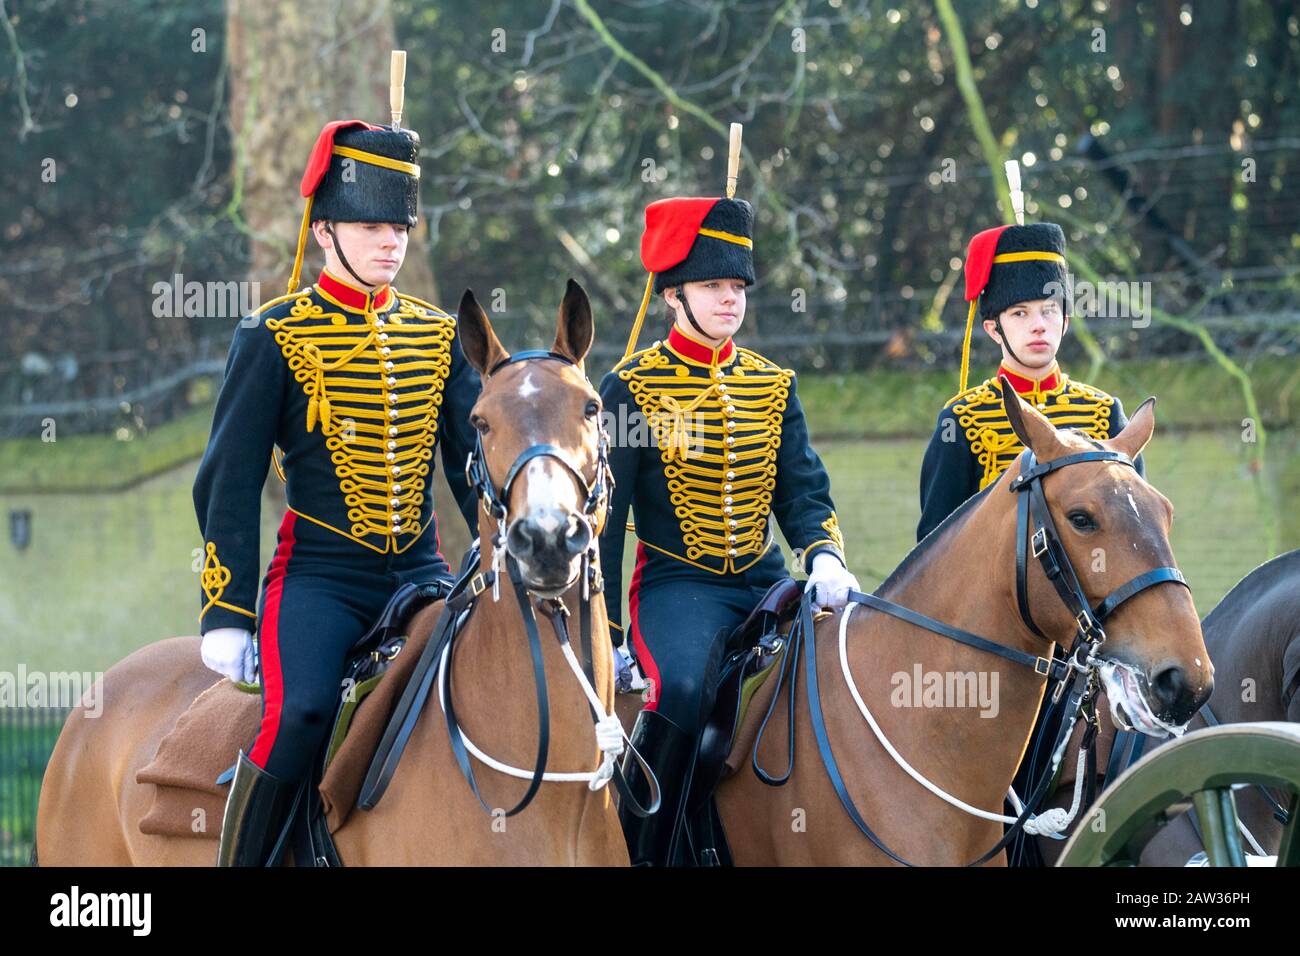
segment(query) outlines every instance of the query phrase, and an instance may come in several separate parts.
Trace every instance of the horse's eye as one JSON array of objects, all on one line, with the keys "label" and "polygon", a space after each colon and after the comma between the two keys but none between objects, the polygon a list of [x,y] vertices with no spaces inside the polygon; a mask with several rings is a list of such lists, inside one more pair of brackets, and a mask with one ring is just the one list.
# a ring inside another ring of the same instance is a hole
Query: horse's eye
[{"label": "horse's eye", "polygon": [[1097,526],[1091,515],[1084,511],[1077,510],[1070,512],[1067,516],[1073,527],[1079,531],[1086,531],[1095,530]]},{"label": "horse's eye", "polygon": [[489,425],[483,417],[478,415],[473,415],[470,420],[471,425],[482,434],[485,434],[489,432]]},{"label": "horse's eye", "polygon": [[600,413],[600,403],[595,400],[589,400],[585,407],[585,414],[588,419],[593,419]]}]

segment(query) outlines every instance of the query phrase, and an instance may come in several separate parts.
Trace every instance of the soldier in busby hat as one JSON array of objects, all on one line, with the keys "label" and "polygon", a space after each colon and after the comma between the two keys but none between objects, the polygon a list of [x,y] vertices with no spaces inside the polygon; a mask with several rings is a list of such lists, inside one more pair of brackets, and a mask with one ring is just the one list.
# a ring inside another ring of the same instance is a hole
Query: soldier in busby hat
[{"label": "soldier in busby hat", "polygon": [[[923,539],[966,500],[994,482],[1024,449],[1005,415],[1001,395],[1003,379],[1060,428],[1076,428],[1098,440],[1118,434],[1127,422],[1118,398],[1068,376],[1057,363],[1057,352],[1068,327],[1070,294],[1063,230],[1053,222],[994,227],[981,232],[970,241],[965,262],[965,293],[969,309],[962,356],[959,391],[941,410],[923,461],[921,476],[921,516],[916,537]],[[973,323],[978,312],[985,333],[1001,348],[1001,363],[995,375],[971,387],[967,385]]]},{"label": "soldier in busby hat", "polygon": [[[789,574],[771,524],[775,517],[821,605],[841,607],[857,580],[846,570],[843,541],[825,468],[811,446],[793,372],[732,341],[745,318],[747,289],[754,281],[752,207],[741,199],[709,197],[664,199],[647,207],[640,254],[650,277],[625,359],[604,377],[600,390],[607,416],[614,422],[645,422],[647,429],[630,428],[612,441],[610,461],[615,483],[609,519],[600,542],[608,614],[615,642],[625,639],[650,686],[631,741],[654,769],[663,794],[659,813],[640,819],[623,806],[621,814],[633,864],[664,865],[683,861],[676,837],[702,721],[708,713],[726,634],[742,622],[769,586]],[[632,351],[652,292],[663,296],[670,320],[666,334],[644,350]],[[635,568],[628,590],[630,616],[623,635],[621,574],[625,523],[631,509],[638,541]]]},{"label": "soldier in busby hat", "polygon": [[[441,447],[446,476],[472,534],[476,530],[475,503],[462,466],[475,441],[467,418],[480,390],[479,377],[464,359],[452,315],[392,288],[418,214],[418,136],[396,123],[389,129],[354,120],[327,123],[316,141],[300,186],[306,202],[289,291],[238,323],[193,495],[204,544],[200,622],[204,663],[235,681],[252,682],[260,672],[263,718],[255,738],[239,755],[222,823],[218,865],[270,864],[300,784],[307,775],[336,713],[346,655],[403,583],[451,582],[451,572],[439,548],[432,489],[434,447]],[[260,499],[269,464],[285,479],[288,506],[279,527],[276,551],[263,576],[259,556]],[[314,283],[298,287],[308,230],[324,250],[325,266]]]}]

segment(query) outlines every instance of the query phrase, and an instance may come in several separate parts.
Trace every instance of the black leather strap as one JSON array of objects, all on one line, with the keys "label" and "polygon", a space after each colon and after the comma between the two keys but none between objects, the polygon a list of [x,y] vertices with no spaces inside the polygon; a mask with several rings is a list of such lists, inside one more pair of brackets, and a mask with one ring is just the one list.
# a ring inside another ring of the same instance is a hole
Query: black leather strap
[{"label": "black leather strap", "polygon": [[1191,590],[1183,575],[1177,568],[1167,566],[1153,569],[1134,578],[1114,591],[1099,603],[1093,610],[1094,617],[1099,621],[1103,621],[1108,617],[1125,601],[1144,590],[1157,584],[1169,581],[1176,582]]},{"label": "black leather strap", "polygon": [[[808,689],[810,718],[822,763],[844,809],[859,830],[883,853],[900,865],[909,866],[913,864],[899,856],[874,833],[859,813],[845,785],[833,755],[822,711],[816,662],[815,631],[812,613],[812,595],[805,594],[797,624],[798,635],[792,630],[789,652],[796,653],[797,643],[802,640]],[[1013,840],[1041,802],[1055,776],[1055,767],[1048,765],[1024,806],[1023,811],[992,848],[967,866],[978,866],[991,860]],[[1076,671],[1066,705],[1069,718],[1063,722],[1052,751],[1055,755],[1070,738],[1086,696],[1091,674],[1085,671]]]},{"label": "black leather strap", "polygon": [[491,586],[495,573],[480,574],[473,558],[478,552],[472,545],[461,578],[457,581],[417,662],[389,721],[369,767],[358,798],[358,806],[364,809],[373,809],[385,792],[425,703],[437,671],[437,663],[442,651],[454,639],[458,617],[473,604],[479,594]]},{"label": "black leather strap", "polygon": [[848,601],[868,606],[981,651],[997,655],[1015,663],[1026,666],[1045,676],[1061,679],[1068,673],[1069,667],[1065,662],[1032,654],[1003,646],[973,633],[947,624],[872,594],[851,590],[848,593]]},{"label": "black leather strap", "polygon": [[[797,646],[791,642],[797,639],[799,623],[797,619],[790,632],[781,659],[769,705],[756,735],[751,756],[751,766],[758,779],[769,786],[781,786],[788,782],[793,770],[794,756],[797,677],[799,665]],[[771,775],[758,764],[758,753],[769,722],[778,704],[783,686],[787,685],[788,674],[788,695],[787,718],[788,727],[787,766],[784,772],[778,776]]]},{"label": "black leather strap", "polygon": [[1047,474],[1073,464],[1094,461],[1114,461],[1134,468],[1134,462],[1126,455],[1120,452],[1102,449],[1082,452],[1059,457],[1047,462],[1035,463],[1032,451],[1026,449],[1028,467],[1023,467],[1019,475],[1011,481],[1009,488],[1013,493],[1023,491],[1026,485],[1036,482]]},{"label": "black leather strap", "polygon": [[[506,554],[507,571],[521,609],[533,666],[539,730],[537,751],[533,775],[525,793],[515,806],[502,814],[507,817],[517,814],[530,804],[541,785],[548,757],[550,732],[549,698],[539,634],[529,594],[523,582],[518,565],[513,556]],[[481,796],[456,718],[453,704],[452,667],[449,659],[446,669],[443,705],[446,726],[452,751],[463,774],[480,805],[490,814],[495,814],[494,808],[488,806]]]}]

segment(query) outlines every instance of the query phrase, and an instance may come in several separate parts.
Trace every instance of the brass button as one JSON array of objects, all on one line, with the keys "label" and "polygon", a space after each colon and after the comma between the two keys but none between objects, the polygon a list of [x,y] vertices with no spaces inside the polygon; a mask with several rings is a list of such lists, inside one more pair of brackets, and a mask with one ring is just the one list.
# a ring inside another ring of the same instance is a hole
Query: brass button
[{"label": "brass button", "polygon": [[392,466],[391,471],[393,475],[399,475],[401,472],[401,466],[396,464]]},{"label": "brass button", "polygon": [[733,463],[736,461],[737,457],[735,453],[727,453],[727,460],[729,463]]},{"label": "brass button", "polygon": [[736,472],[730,470],[726,472],[726,476],[727,480],[734,480]]},{"label": "brass button", "polygon": [[399,434],[399,429],[395,426],[390,426],[387,433],[391,436],[395,436]]}]

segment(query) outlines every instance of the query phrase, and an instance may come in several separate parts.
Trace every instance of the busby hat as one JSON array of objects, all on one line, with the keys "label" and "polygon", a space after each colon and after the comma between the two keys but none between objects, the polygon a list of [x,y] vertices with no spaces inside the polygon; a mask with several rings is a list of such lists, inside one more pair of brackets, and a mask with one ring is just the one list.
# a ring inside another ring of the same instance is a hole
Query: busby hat
[{"label": "busby hat", "polygon": [[962,355],[960,391],[965,391],[969,366],[970,341],[976,310],[986,320],[995,318],[1003,311],[1016,303],[1049,298],[1069,299],[1065,252],[1065,238],[1061,227],[1053,223],[999,226],[979,232],[969,243],[965,264],[965,297],[969,304],[968,317]]},{"label": "busby hat", "polygon": [[654,293],[692,281],[734,278],[753,284],[756,280],[753,264],[753,209],[747,201],[730,198],[671,198],[653,202],[645,211],[645,228],[641,244],[642,261],[647,271],[654,273]]},{"label": "busby hat", "polygon": [[[693,281],[734,278],[753,284],[756,280],[753,264],[753,208],[747,201],[725,197],[676,197],[656,201],[645,209],[645,228],[641,243],[642,263],[649,273],[644,293],[624,354],[629,355],[634,349],[652,294]],[[738,141],[732,149],[738,151]]]},{"label": "busby hat", "polygon": [[358,120],[345,120],[327,123],[317,138],[300,184],[300,191],[306,200],[289,291],[293,293],[298,283],[306,239],[311,222],[320,220],[398,224],[412,227],[418,222],[419,170],[418,162],[419,135],[410,130],[377,126]]}]

